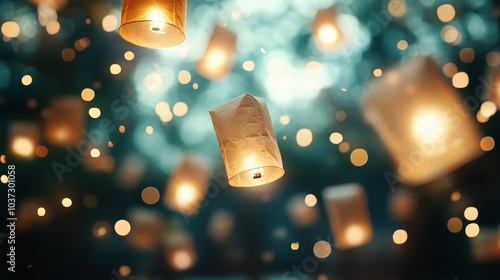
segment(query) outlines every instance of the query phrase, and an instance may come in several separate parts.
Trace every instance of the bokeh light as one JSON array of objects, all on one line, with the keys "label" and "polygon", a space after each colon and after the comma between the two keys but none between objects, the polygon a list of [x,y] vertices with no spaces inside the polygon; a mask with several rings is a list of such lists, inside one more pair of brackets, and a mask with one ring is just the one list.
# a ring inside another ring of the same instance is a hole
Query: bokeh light
[{"label": "bokeh light", "polygon": [[131,229],[131,227],[130,223],[126,220],[122,219],[123,220],[119,220],[115,223],[114,228],[116,233],[121,236],[125,236],[128,235]]},{"label": "bokeh light", "polygon": [[21,81],[24,86],[28,86],[31,85],[31,84],[33,80],[31,76],[29,75],[24,75],[21,80]]},{"label": "bokeh light", "polygon": [[72,200],[69,198],[63,198],[61,202],[62,205],[67,208],[71,206],[72,204]]},{"label": "bokeh light", "polygon": [[398,245],[403,244],[407,241],[408,237],[408,235],[406,231],[402,229],[397,229],[393,234],[393,242]]},{"label": "bokeh light", "polygon": [[315,195],[311,194],[307,194],[305,197],[305,201],[304,201],[307,206],[310,207],[314,207],[317,203],[317,199]]},{"label": "bokeh light", "polygon": [[480,142],[480,146],[483,151],[490,151],[494,148],[495,144],[494,138],[490,136],[486,136],[482,138]]},{"label": "bokeh light", "polygon": [[144,188],[141,194],[141,197],[144,203],[152,205],[158,202],[160,198],[160,194],[158,190],[154,187],[151,186],[149,187]]},{"label": "bokeh light", "polygon": [[476,237],[479,234],[480,230],[480,229],[479,225],[475,223],[470,223],[472,224],[468,224],[465,229],[465,234],[466,232],[467,237],[472,238]]},{"label": "bokeh light", "polygon": [[363,149],[359,148],[354,150],[353,150],[350,157],[352,164],[359,167],[365,165],[368,160],[368,153]]},{"label": "bokeh light", "polygon": [[321,240],[315,243],[313,248],[313,252],[316,257],[321,259],[326,258],[332,253],[331,246],[327,241]]},{"label": "bokeh light", "polygon": [[476,220],[478,216],[478,212],[477,208],[470,206],[472,207],[467,207],[464,211],[464,216],[467,220],[472,221]]},{"label": "bokeh light", "polygon": [[291,249],[295,251],[299,249],[299,242],[292,242],[291,245]]},{"label": "bokeh light", "polygon": [[457,72],[457,73],[453,75],[452,82],[454,87],[457,88],[464,88],[468,86],[469,82],[469,76],[464,72]]},{"label": "bokeh light", "polygon": [[306,147],[310,145],[312,143],[313,139],[313,136],[312,131],[306,128],[302,128],[304,129],[301,129],[297,132],[296,137],[297,144],[301,147]]},{"label": "bokeh light", "polygon": [[84,88],[81,93],[81,96],[82,100],[89,102],[93,100],[95,96],[95,91],[89,88]]},{"label": "bokeh light", "polygon": [[440,21],[441,20],[443,22],[450,22],[455,16],[455,11],[454,7],[450,4],[444,4],[440,6],[439,6],[437,10],[437,15]]},{"label": "bokeh light", "polygon": [[39,207],[37,210],[37,215],[41,217],[45,216],[46,214],[46,209],[43,207]]},{"label": "bokeh light", "polygon": [[178,102],[174,104],[173,109],[173,114],[178,117],[181,117],[187,114],[188,110],[188,106],[186,103],[182,102]]},{"label": "bokeh light", "polygon": [[340,144],[343,140],[343,135],[341,133],[337,132],[333,132],[330,136],[329,139],[331,143],[336,144]]},{"label": "bokeh light", "polygon": [[448,220],[447,225],[448,230],[452,233],[456,233],[460,232],[463,226],[463,225],[462,221],[458,218],[457,217],[453,217]]}]

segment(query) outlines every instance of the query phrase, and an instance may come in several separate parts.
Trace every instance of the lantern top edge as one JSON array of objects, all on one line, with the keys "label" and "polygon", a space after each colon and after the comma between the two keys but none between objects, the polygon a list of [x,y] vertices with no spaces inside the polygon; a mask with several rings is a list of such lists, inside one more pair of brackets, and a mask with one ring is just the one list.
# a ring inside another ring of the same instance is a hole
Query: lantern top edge
[{"label": "lantern top edge", "polygon": [[350,197],[364,191],[364,190],[363,186],[359,183],[348,183],[344,184],[326,187],[322,192],[322,194],[325,199],[334,198]]}]

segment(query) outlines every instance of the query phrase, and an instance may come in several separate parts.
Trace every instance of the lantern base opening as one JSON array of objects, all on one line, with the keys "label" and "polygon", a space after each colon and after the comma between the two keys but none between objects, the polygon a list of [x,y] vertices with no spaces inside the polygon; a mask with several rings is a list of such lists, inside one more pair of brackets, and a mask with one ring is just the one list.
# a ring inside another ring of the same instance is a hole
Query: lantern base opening
[{"label": "lantern base opening", "polygon": [[285,172],[283,168],[275,166],[265,166],[267,167],[262,167],[246,170],[237,174],[229,179],[229,185],[236,187],[250,187],[259,186],[265,184],[270,183],[277,180],[283,176]]},{"label": "lantern base opening", "polygon": [[184,33],[179,27],[169,23],[159,21],[146,20],[140,21],[129,22],[121,25],[118,31],[121,37],[125,40],[131,43],[142,47],[151,48],[165,48],[175,46],[181,44],[186,38]]}]

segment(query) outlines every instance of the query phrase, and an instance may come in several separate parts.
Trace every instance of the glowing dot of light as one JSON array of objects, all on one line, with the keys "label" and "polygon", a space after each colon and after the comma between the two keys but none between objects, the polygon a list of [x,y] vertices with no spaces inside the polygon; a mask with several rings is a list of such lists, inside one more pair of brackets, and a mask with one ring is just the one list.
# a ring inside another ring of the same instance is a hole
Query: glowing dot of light
[{"label": "glowing dot of light", "polygon": [[476,118],[479,123],[485,123],[490,120],[489,119],[489,118],[484,116],[481,112],[482,111],[478,111],[476,115]]},{"label": "glowing dot of light", "polygon": [[46,30],[49,35],[53,35],[57,34],[60,30],[60,23],[56,20],[51,20],[47,23],[46,28]]},{"label": "glowing dot of light", "polygon": [[494,148],[495,144],[494,138],[490,136],[486,136],[482,138],[480,142],[480,146],[483,151],[490,151]]},{"label": "glowing dot of light", "polygon": [[95,148],[91,149],[90,153],[91,157],[96,158],[100,156],[100,154],[101,154],[99,149]]},{"label": "glowing dot of light", "polygon": [[497,110],[496,104],[491,101],[486,101],[481,105],[480,110],[481,113],[484,117],[489,118],[495,114]]},{"label": "glowing dot of light", "polygon": [[292,242],[291,245],[291,249],[295,251],[299,249],[299,242]]},{"label": "glowing dot of light", "polygon": [[63,59],[65,62],[69,62],[73,60],[75,57],[75,51],[73,49],[69,48],[66,48],[62,50],[61,55]]},{"label": "glowing dot of light", "polygon": [[45,216],[46,214],[46,209],[43,207],[39,207],[37,210],[37,215],[41,217]]},{"label": "glowing dot of light", "polygon": [[321,259],[326,258],[331,254],[331,245],[327,241],[321,240],[317,242],[316,242],[313,247],[313,252],[316,257]]},{"label": "glowing dot of light", "polygon": [[460,60],[465,63],[469,63],[473,61],[475,57],[475,51],[471,48],[463,48],[459,53]]},{"label": "glowing dot of light", "polygon": [[301,147],[306,147],[310,145],[312,143],[313,139],[313,135],[310,129],[304,128],[298,131],[296,135],[296,140],[297,144]]},{"label": "glowing dot of light", "polygon": [[404,50],[408,48],[408,42],[405,40],[400,40],[399,42],[398,40],[397,47],[400,50]]},{"label": "glowing dot of light", "polygon": [[177,270],[184,270],[188,268],[192,265],[192,261],[193,262],[191,257],[187,252],[183,250],[179,250],[173,254],[172,260],[174,265]]},{"label": "glowing dot of light", "polygon": [[131,272],[131,268],[128,266],[122,266],[119,268],[119,272],[121,276],[128,276]]},{"label": "glowing dot of light", "polygon": [[315,195],[311,194],[307,194],[305,197],[304,201],[307,206],[310,207],[314,207],[317,203],[317,199]]},{"label": "glowing dot of light", "polygon": [[455,217],[453,217],[448,220],[447,225],[448,230],[452,233],[456,233],[460,232],[463,226],[462,222],[459,218]]},{"label": "glowing dot of light", "polygon": [[191,80],[191,75],[189,71],[185,70],[181,70],[178,74],[178,80],[180,84],[188,84]]},{"label": "glowing dot of light", "polygon": [[338,111],[336,114],[336,119],[340,122],[344,121],[346,119],[347,115],[344,111]]},{"label": "glowing dot of light", "polygon": [[500,63],[500,55],[499,53],[495,51],[491,51],[486,55],[486,59],[487,63],[490,67],[495,67],[499,65]]},{"label": "glowing dot of light", "polygon": [[375,77],[379,77],[382,76],[382,70],[378,68],[373,70],[373,74]]},{"label": "glowing dot of light", "polygon": [[126,129],[124,125],[120,125],[119,128],[119,132],[123,134],[124,132],[125,134]]},{"label": "glowing dot of light", "polygon": [[62,205],[67,208],[71,206],[72,204],[72,200],[69,198],[63,198],[61,202]]},{"label": "glowing dot of light", "polygon": [[388,10],[391,15],[395,17],[399,17],[403,16],[406,12],[406,5],[405,1],[401,0],[391,0],[388,5]]},{"label": "glowing dot of light", "polygon": [[113,32],[118,26],[118,20],[116,16],[112,15],[107,15],[103,18],[102,22],[102,26],[105,32]]},{"label": "glowing dot of light", "polygon": [[46,147],[42,145],[41,145],[37,147],[36,146],[35,153],[38,157],[43,158],[47,156],[48,155],[48,151],[47,147]]},{"label": "glowing dot of light", "polygon": [[249,60],[248,60],[244,62],[243,61],[242,67],[244,70],[249,72],[254,70],[255,66],[255,63],[253,61]]},{"label": "glowing dot of light", "polygon": [[198,89],[199,86],[198,83],[193,83],[193,89],[196,89],[194,90]]},{"label": "glowing dot of light", "polygon": [[400,245],[400,244],[404,244],[407,240],[408,239],[408,235],[406,231],[402,229],[397,229],[393,234],[393,239],[394,243]]},{"label": "glowing dot of light", "polygon": [[24,75],[21,79],[22,84],[25,86],[29,86],[31,84],[33,80],[31,76],[29,75]]},{"label": "glowing dot of light", "polygon": [[445,75],[446,76],[450,78],[454,76],[458,71],[457,65],[451,62],[446,64],[443,67],[443,72]]},{"label": "glowing dot of light", "polygon": [[467,220],[472,221],[476,220],[478,216],[478,212],[477,208],[470,206],[471,207],[467,207],[464,211],[464,216]]},{"label": "glowing dot of light", "polygon": [[116,233],[121,236],[125,236],[128,235],[131,229],[131,226],[129,222],[123,219],[121,220],[119,220],[115,223],[114,228]]},{"label": "glowing dot of light", "polygon": [[118,75],[121,71],[122,70],[120,65],[118,64],[112,64],[110,67],[110,73],[114,75]]},{"label": "glowing dot of light", "polygon": [[95,119],[100,117],[101,113],[100,109],[95,107],[91,107],[93,108],[90,108],[88,112],[90,117]]},{"label": "glowing dot of light", "polygon": [[131,51],[126,51],[124,54],[124,58],[128,61],[130,61],[134,59],[135,58],[135,54]]},{"label": "glowing dot of light", "polygon": [[339,146],[339,151],[343,153],[347,153],[349,151],[350,147],[349,143],[345,142],[342,142]]},{"label": "glowing dot of light", "polygon": [[178,102],[174,104],[173,109],[173,114],[176,116],[181,117],[187,114],[188,110],[188,106],[186,103],[182,102]]},{"label": "glowing dot of light", "polygon": [[4,22],[1,27],[2,34],[6,37],[13,38],[18,37],[20,33],[20,27],[17,22],[11,21],[6,21],[8,22]]},{"label": "glowing dot of light", "polygon": [[336,144],[340,144],[343,140],[343,135],[341,133],[337,132],[333,132],[330,136],[329,139],[331,143]]},{"label": "glowing dot of light", "polygon": [[359,148],[352,151],[350,157],[352,164],[359,167],[365,165],[368,160],[368,153],[363,149]]},{"label": "glowing dot of light", "polygon": [[321,26],[318,32],[318,36],[320,41],[326,44],[331,44],[335,42],[337,40],[338,36],[338,32],[335,27],[329,24],[327,24],[322,26]]},{"label": "glowing dot of light", "polygon": [[480,228],[478,224],[474,223],[470,223],[472,224],[467,225],[465,229],[465,234],[466,232],[467,237],[472,238],[476,237],[479,233],[480,232]]},{"label": "glowing dot of light", "polygon": [[452,20],[455,16],[455,11],[454,7],[450,4],[444,4],[440,6],[439,6],[437,10],[437,15],[440,21],[441,20],[443,22],[448,22]]},{"label": "glowing dot of light", "polygon": [[286,115],[282,115],[284,116],[281,116],[279,120],[280,122],[280,124],[284,125],[288,125],[290,122],[290,117]]},{"label": "glowing dot of light", "polygon": [[8,177],[6,175],[3,175],[0,177],[0,181],[4,184],[8,183]]},{"label": "glowing dot of light", "polygon": [[361,226],[355,224],[353,225],[348,226],[345,232],[345,239],[348,244],[353,245],[358,245],[362,243],[365,237],[364,231],[363,230]]},{"label": "glowing dot of light", "polygon": [[147,134],[151,134],[155,131],[154,130],[152,126],[147,126],[146,128],[146,132]]},{"label": "glowing dot of light", "polygon": [[89,102],[93,100],[95,96],[95,91],[89,88],[84,88],[81,93],[81,96],[82,100]]},{"label": "glowing dot of light", "polygon": [[454,76],[453,74],[452,82],[454,87],[457,88],[466,88],[469,82],[469,78],[466,72],[457,72]]},{"label": "glowing dot of light", "polygon": [[28,138],[24,137],[16,137],[13,141],[12,145],[12,149],[14,153],[20,156],[25,157],[29,157],[33,155],[35,148],[32,140]]},{"label": "glowing dot of light", "polygon": [[459,200],[460,200],[461,196],[461,193],[457,191],[454,191],[451,195],[450,197],[451,201],[455,202]]},{"label": "glowing dot of light", "polygon": [[144,203],[152,205],[158,202],[160,198],[160,194],[157,188],[151,186],[144,188],[144,189],[141,194],[141,197]]}]

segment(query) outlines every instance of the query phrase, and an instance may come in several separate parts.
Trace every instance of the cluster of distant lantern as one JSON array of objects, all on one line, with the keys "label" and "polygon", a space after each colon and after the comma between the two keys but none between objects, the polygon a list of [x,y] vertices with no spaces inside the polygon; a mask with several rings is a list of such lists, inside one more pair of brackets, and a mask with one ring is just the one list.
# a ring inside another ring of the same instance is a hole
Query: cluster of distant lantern
[{"label": "cluster of distant lantern", "polygon": [[[401,66],[390,71],[367,89],[363,105],[366,119],[373,125],[397,165],[397,172],[390,178],[406,184],[422,184],[444,175],[481,154],[480,143],[481,135],[470,114],[473,109],[467,106],[472,103],[461,99],[454,88],[444,78],[435,62],[430,57],[418,57],[404,62]],[[230,185],[237,187],[251,187],[271,183],[282,177],[285,172],[270,115],[263,99],[245,93],[210,111],[213,124]],[[120,34],[126,41],[140,46],[152,48],[170,47],[183,43],[187,6],[187,0],[158,1],[148,0],[141,1],[123,0]],[[333,233],[340,248],[351,248],[365,244],[371,240],[372,229],[363,187],[357,183],[325,188],[323,194]],[[204,162],[194,156],[187,156],[172,173],[167,184],[164,202],[169,208],[189,216],[195,215],[210,182],[210,170]],[[63,146],[76,146],[81,140],[81,132],[84,127],[84,108],[80,101],[69,98],[57,98],[52,101],[46,116],[45,136],[52,144]],[[196,65],[198,71],[207,78],[215,80],[221,78],[231,70],[230,57],[236,49],[236,34],[228,29],[216,26],[213,32],[204,57]],[[313,22],[313,33],[319,49],[327,51],[337,47],[342,40],[342,34],[335,23],[335,8],[320,10]],[[23,157],[30,157],[26,152],[26,146],[36,147],[39,140],[37,127],[22,123],[13,123],[10,130],[10,143],[13,153]]]}]

